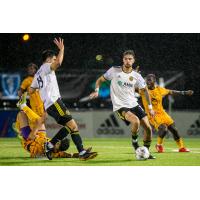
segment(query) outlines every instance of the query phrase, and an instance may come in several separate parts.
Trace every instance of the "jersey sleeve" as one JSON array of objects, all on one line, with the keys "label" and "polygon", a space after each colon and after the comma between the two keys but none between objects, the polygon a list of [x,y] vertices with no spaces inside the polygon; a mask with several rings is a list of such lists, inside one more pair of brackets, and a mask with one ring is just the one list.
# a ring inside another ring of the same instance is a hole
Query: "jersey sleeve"
[{"label": "jersey sleeve", "polygon": [[24,90],[28,90],[27,89],[29,85],[28,84],[28,79],[27,78],[23,80],[21,84],[20,88]]},{"label": "jersey sleeve", "polygon": [[37,80],[37,77],[35,75],[34,78],[30,87],[36,89],[38,89],[39,88]]},{"label": "jersey sleeve", "polygon": [[160,87],[160,92],[162,96],[165,96],[169,94],[170,90],[165,88]]},{"label": "jersey sleeve", "polygon": [[42,70],[45,75],[46,75],[52,72],[51,67],[51,63],[47,63],[43,64]]},{"label": "jersey sleeve", "polygon": [[146,87],[146,83],[143,77],[139,74],[138,77],[135,87],[141,89],[145,88]]},{"label": "jersey sleeve", "polygon": [[107,80],[112,80],[113,79],[114,69],[112,66],[110,69],[105,72],[107,73],[104,73],[103,77]]}]

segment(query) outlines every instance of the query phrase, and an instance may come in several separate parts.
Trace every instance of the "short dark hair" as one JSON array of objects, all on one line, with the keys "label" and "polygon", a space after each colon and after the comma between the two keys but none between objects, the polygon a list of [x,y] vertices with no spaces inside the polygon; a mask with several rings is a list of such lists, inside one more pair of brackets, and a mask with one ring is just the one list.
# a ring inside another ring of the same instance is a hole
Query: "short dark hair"
[{"label": "short dark hair", "polygon": [[53,56],[57,56],[56,55],[55,51],[51,50],[44,50],[42,53],[42,61],[45,62],[47,58],[52,58]]},{"label": "short dark hair", "polygon": [[127,50],[123,52],[123,57],[127,55],[132,55],[135,59],[135,52],[132,50]]},{"label": "short dark hair", "polygon": [[153,78],[156,82],[156,75],[154,74],[149,74],[145,77],[148,78]]},{"label": "short dark hair", "polygon": [[27,66],[27,68],[32,67],[32,65],[35,69],[36,71],[38,68],[38,66],[37,65],[33,63],[29,63]]}]

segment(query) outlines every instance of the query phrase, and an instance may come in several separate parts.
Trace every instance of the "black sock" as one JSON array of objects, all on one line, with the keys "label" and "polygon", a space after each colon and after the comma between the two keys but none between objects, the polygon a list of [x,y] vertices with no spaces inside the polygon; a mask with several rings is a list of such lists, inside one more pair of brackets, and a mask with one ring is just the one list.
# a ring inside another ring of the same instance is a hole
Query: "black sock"
[{"label": "black sock", "polygon": [[72,132],[71,135],[71,137],[73,141],[76,146],[77,149],[79,153],[84,150],[81,137],[78,131],[74,132]]},{"label": "black sock", "polygon": [[66,137],[70,132],[71,134],[71,130],[67,127],[62,127],[58,132],[50,141],[54,146],[58,141],[59,141]]},{"label": "black sock", "polygon": [[143,145],[149,149],[149,148],[151,144],[151,140],[145,140],[147,141],[143,141]]},{"label": "black sock", "polygon": [[132,146],[134,147],[135,151],[139,146],[137,138],[138,138],[138,134],[134,135],[136,134],[132,135]]},{"label": "black sock", "polygon": [[180,136],[176,127],[171,125],[171,126],[168,127],[168,128],[172,134],[175,141],[179,140],[180,138]]}]

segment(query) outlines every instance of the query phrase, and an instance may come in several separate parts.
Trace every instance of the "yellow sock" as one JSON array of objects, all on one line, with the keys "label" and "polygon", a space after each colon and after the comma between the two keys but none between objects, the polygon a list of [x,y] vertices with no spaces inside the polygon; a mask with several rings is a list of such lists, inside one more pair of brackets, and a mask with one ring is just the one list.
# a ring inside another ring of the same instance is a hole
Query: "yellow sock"
[{"label": "yellow sock", "polygon": [[182,138],[178,138],[180,139],[176,140],[176,142],[179,148],[183,148],[184,146],[184,144]]},{"label": "yellow sock", "polygon": [[27,106],[24,106],[22,109],[26,114],[28,118],[30,121],[34,121],[40,118],[39,115],[38,115],[34,112]]},{"label": "yellow sock", "polygon": [[162,138],[158,136],[157,139],[157,143],[158,145],[162,145],[163,143],[163,138]]}]

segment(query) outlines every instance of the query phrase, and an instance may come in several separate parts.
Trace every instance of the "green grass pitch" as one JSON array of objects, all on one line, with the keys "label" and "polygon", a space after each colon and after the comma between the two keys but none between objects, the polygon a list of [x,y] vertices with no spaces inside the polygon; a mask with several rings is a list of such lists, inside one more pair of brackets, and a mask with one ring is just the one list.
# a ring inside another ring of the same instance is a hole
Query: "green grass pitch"
[{"label": "green grass pitch", "polygon": [[[16,138],[0,138],[0,166],[60,166],[200,166],[200,138],[191,139],[184,139],[186,146],[192,151],[189,153],[181,153],[177,152],[177,147],[175,142],[170,138],[165,140],[165,153],[160,154],[155,152],[155,147],[156,139],[154,139],[152,143],[151,150],[152,154],[156,156],[156,160],[137,161],[133,152],[130,139],[113,139],[115,138],[109,139],[110,138],[104,139],[84,139],[84,143],[86,147],[92,146],[94,151],[98,151],[98,156],[94,160],[82,161],[78,159],[67,158],[63,158],[53,159],[52,161],[41,159],[33,159],[29,158],[29,154],[21,147],[20,141]],[[71,143],[70,150],[69,148],[68,152],[76,152],[74,145]]]}]

